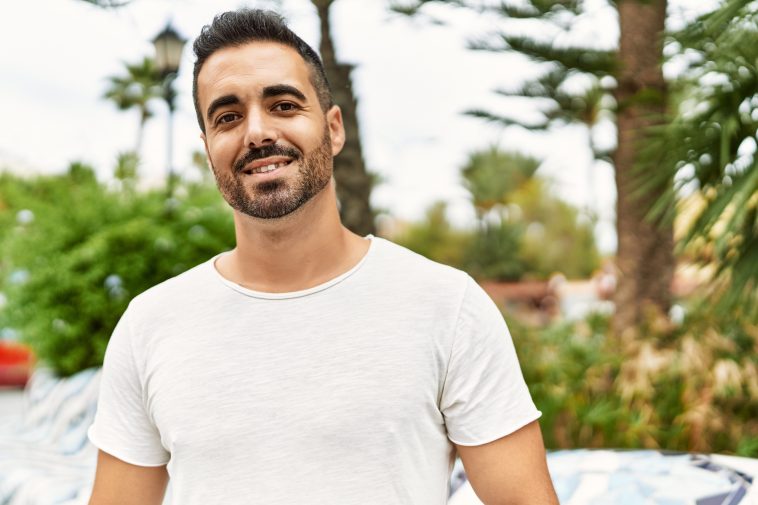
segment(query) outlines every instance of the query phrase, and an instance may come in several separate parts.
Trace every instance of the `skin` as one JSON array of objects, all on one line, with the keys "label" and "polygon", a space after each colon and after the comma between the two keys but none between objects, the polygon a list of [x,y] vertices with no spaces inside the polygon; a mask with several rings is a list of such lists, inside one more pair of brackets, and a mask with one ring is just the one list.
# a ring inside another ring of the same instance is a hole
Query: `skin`
[{"label": "skin", "polygon": [[[215,267],[227,279],[254,290],[277,293],[303,290],[323,283],[351,269],[367,253],[369,241],[350,232],[340,223],[332,171],[332,159],[344,146],[345,135],[339,106],[322,111],[310,78],[309,67],[293,48],[270,42],[256,42],[217,51],[207,60],[198,76],[198,98],[205,120],[205,133],[201,135],[209,161],[222,193],[233,207],[237,245],[234,250],[218,259]],[[557,503],[545,462],[545,453],[539,427],[535,422],[495,442],[475,447],[457,447],[475,491],[487,505],[514,504],[552,505]],[[90,505],[160,505],[168,479],[166,467],[142,467],[129,464],[101,451]],[[308,176],[316,189],[323,184],[315,194],[281,217],[266,218],[249,215],[250,205],[259,207],[254,213],[278,212],[294,201]],[[300,158],[279,154],[250,162],[245,162],[248,152],[275,145],[290,153],[300,153]],[[267,174],[244,175],[234,168],[251,167],[290,160],[288,165]]]},{"label": "skin", "polygon": [[538,422],[535,421],[506,436],[487,444],[476,446],[466,446],[456,445],[456,449],[463,463],[468,478],[476,495],[486,505],[560,505],[553,487],[547,466],[543,440]]},{"label": "skin", "polygon": [[103,451],[99,451],[93,490],[89,501],[89,505],[158,505],[162,504],[169,478],[165,465],[158,467],[146,467],[129,464]]}]

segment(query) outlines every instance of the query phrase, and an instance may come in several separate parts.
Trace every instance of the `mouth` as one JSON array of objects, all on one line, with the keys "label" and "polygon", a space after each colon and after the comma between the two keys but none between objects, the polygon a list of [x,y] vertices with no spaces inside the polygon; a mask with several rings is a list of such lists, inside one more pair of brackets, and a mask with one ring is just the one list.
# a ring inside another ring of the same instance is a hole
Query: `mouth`
[{"label": "mouth", "polygon": [[248,175],[252,175],[267,174],[276,171],[281,168],[289,165],[295,160],[288,158],[287,159],[277,160],[265,159],[256,161],[246,166],[242,171],[243,174]]}]

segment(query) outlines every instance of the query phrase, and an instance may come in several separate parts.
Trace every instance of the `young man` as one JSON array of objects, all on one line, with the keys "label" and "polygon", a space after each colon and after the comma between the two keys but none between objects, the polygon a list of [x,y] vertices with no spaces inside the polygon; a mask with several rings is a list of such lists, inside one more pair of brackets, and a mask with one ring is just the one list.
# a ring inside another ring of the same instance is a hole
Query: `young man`
[{"label": "young man", "polygon": [[88,435],[100,451],[91,505],[160,505],[170,475],[174,504],[236,504],[439,505],[446,503],[451,464],[457,449],[477,494],[487,504],[557,504],[547,470],[536,409],[525,386],[507,329],[495,306],[467,274],[429,261],[380,238],[355,236],[339,222],[331,162],[345,143],[340,109],[333,105],[320,59],[275,13],[242,9],[217,16],[195,41],[194,99],[207,156],[222,195],[234,210],[237,247],[134,298],[114,332],[106,354],[97,418]]}]

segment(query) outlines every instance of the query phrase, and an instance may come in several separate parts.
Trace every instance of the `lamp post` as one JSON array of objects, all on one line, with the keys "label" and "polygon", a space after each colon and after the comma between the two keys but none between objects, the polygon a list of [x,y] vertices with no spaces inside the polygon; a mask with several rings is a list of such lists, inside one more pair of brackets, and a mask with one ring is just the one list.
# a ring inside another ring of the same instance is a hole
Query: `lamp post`
[{"label": "lamp post", "polygon": [[173,168],[173,117],[175,109],[175,102],[176,92],[173,85],[174,81],[177,76],[181,59],[182,51],[186,41],[172,26],[170,21],[163,30],[152,41],[155,47],[155,58],[156,68],[163,80],[162,84],[164,92],[163,96],[166,101],[169,112],[167,134],[167,167],[168,171],[167,192],[170,198],[173,194],[175,176]]}]

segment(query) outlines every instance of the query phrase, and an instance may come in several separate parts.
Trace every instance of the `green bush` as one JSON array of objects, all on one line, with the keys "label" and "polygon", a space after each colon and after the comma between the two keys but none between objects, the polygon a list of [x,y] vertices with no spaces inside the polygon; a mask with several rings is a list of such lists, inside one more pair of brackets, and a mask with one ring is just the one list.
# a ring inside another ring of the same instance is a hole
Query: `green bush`
[{"label": "green bush", "polygon": [[503,221],[499,223],[482,225],[474,234],[465,251],[463,268],[472,276],[479,279],[490,279],[502,281],[515,281],[523,277],[525,273],[529,273],[519,251],[523,242],[523,225]]},{"label": "green bush", "polygon": [[[213,186],[200,184],[184,184],[174,198],[166,199],[165,189],[137,193],[127,184],[119,191],[110,191],[96,180],[88,168],[75,163],[66,175],[19,179],[6,174],[0,177],[0,223],[9,225],[0,237],[0,291],[6,292],[7,304],[0,314],[0,328],[13,328],[33,348],[39,359],[63,376],[100,364],[111,332],[130,299],[146,289],[183,271],[234,245],[232,215]],[[19,223],[18,215],[34,217],[22,219]]]},{"label": "green bush", "polygon": [[464,257],[472,239],[472,233],[454,228],[447,218],[447,204],[441,201],[432,204],[427,210],[424,220],[412,224],[396,236],[391,237],[395,242],[435,261],[459,268],[464,268]]}]

